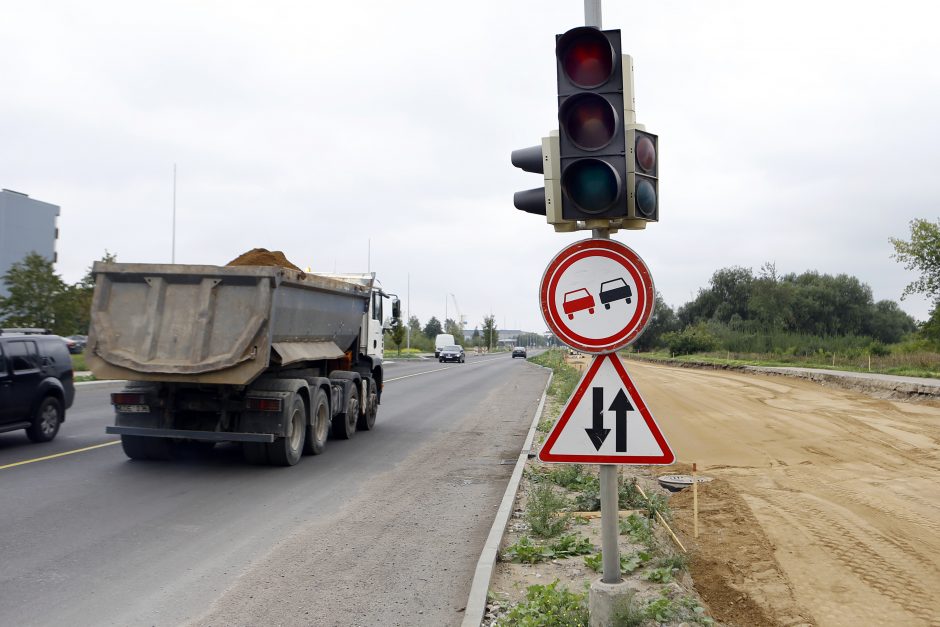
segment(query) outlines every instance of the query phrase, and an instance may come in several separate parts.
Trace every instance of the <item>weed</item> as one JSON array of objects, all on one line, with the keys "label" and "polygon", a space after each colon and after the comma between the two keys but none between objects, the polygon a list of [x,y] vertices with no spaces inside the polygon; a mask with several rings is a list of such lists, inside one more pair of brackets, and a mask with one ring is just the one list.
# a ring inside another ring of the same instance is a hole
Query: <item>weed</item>
[{"label": "weed", "polygon": [[594,483],[587,483],[583,485],[575,496],[573,505],[579,511],[597,511],[601,510],[599,481]]},{"label": "weed", "polygon": [[651,570],[645,575],[645,579],[652,582],[661,583],[669,583],[673,581],[673,574],[671,568],[664,567],[660,567]]},{"label": "weed", "polygon": [[570,516],[562,510],[568,505],[565,499],[556,493],[550,485],[539,484],[531,491],[526,507],[526,519],[534,535],[542,537],[554,537],[561,533],[567,527]]},{"label": "weed", "polygon": [[514,627],[539,627],[543,626],[562,627],[585,627],[590,620],[585,595],[572,592],[564,587],[558,587],[558,579],[550,584],[544,585],[534,585],[527,588],[526,600],[512,607],[502,620],[501,624]]},{"label": "weed", "polygon": [[[627,574],[631,573],[645,564],[652,558],[651,554],[645,551],[638,551],[628,555],[624,554],[620,554],[620,569],[622,574]],[[603,565],[602,556],[601,552],[596,554],[584,557],[584,561],[586,566],[595,572],[600,572]]]},{"label": "weed", "polygon": [[580,515],[575,515],[572,519],[572,524],[583,525],[588,525],[590,522],[588,518]]},{"label": "weed", "polygon": [[658,560],[657,565],[663,568],[667,568],[674,571],[681,571],[686,569],[688,563],[688,559],[686,555],[677,553],[673,553]]},{"label": "weed", "polygon": [[520,563],[535,564],[552,558],[556,555],[552,550],[546,547],[535,544],[527,537],[523,536],[515,543],[506,548],[502,553],[502,557],[514,563]]},{"label": "weed", "polygon": [[588,554],[593,552],[595,548],[588,538],[575,534],[566,534],[561,536],[553,543],[550,546],[556,557],[568,557]]},{"label": "weed", "polygon": [[584,468],[581,464],[567,464],[562,466],[553,468],[546,473],[550,481],[559,486],[568,489],[579,489],[582,485],[591,481],[597,482],[597,478],[592,475],[585,473]]},{"label": "weed", "polygon": [[669,622],[678,617],[679,613],[679,609],[673,601],[666,597],[662,597],[649,603],[644,611],[646,617],[659,623]]},{"label": "weed", "polygon": [[621,480],[618,491],[619,508],[623,509],[634,509],[646,507],[646,499],[643,498],[637,485],[637,479],[634,477],[627,481]]},{"label": "weed", "polygon": [[665,520],[671,520],[671,511],[668,505],[668,500],[666,496],[660,493],[651,492],[648,496],[648,498],[645,503],[645,507],[649,518],[653,519],[658,512]]},{"label": "weed", "polygon": [[620,533],[624,535],[629,535],[632,541],[651,547],[654,545],[654,536],[648,519],[644,519],[634,514],[632,514],[625,519],[620,520],[619,524],[620,528]]},{"label": "weed", "polygon": [[602,553],[594,553],[596,554],[585,556],[584,558],[584,562],[586,566],[590,569],[595,572],[600,572],[602,565]]}]

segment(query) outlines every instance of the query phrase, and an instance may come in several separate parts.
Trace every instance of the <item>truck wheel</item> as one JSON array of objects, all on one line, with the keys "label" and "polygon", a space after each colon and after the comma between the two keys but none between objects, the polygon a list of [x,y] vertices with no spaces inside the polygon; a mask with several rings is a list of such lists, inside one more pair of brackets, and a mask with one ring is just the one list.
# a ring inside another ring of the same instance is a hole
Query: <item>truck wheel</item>
[{"label": "truck wheel", "polygon": [[142,460],[167,460],[171,458],[173,450],[172,441],[167,438],[121,435],[122,448],[129,459]]},{"label": "truck wheel", "polygon": [[62,421],[63,414],[61,402],[56,398],[52,396],[47,396],[42,401],[38,407],[31,426],[26,429],[26,433],[29,439],[33,442],[47,442],[52,440],[56,435]]},{"label": "truck wheel", "polygon": [[363,413],[358,417],[357,428],[364,431],[370,431],[374,428],[378,407],[378,401],[376,388],[374,380],[370,379],[366,379],[368,386],[368,394],[363,405]]},{"label": "truck wheel", "polygon": [[355,434],[359,411],[359,394],[357,386],[353,385],[350,386],[350,392],[346,406],[346,411],[333,417],[332,422],[332,433],[334,438],[339,439],[349,439]]},{"label": "truck wheel", "polygon": [[320,388],[316,393],[312,404],[311,423],[307,430],[303,453],[306,455],[317,455],[324,452],[331,426],[329,411],[329,406],[326,393]]},{"label": "truck wheel", "polygon": [[303,451],[306,435],[306,410],[303,399],[294,394],[289,410],[286,437],[276,438],[274,442],[267,444],[269,462],[273,465],[284,466],[293,466],[299,462]]}]

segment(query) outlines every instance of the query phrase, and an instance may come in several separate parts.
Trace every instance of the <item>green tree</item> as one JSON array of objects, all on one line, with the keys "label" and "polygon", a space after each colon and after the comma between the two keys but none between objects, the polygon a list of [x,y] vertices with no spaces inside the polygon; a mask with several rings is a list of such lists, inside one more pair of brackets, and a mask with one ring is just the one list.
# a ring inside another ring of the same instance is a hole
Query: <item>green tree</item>
[{"label": "green tree", "polygon": [[0,316],[6,326],[47,328],[57,333],[72,334],[74,330],[62,327],[65,311],[72,306],[69,301],[66,285],[53,269],[53,263],[35,252],[31,252],[21,261],[13,264],[2,278],[9,295],[0,299]]},{"label": "green tree", "polygon": [[919,218],[910,222],[911,234],[910,241],[893,238],[889,238],[895,250],[894,259],[904,264],[906,269],[920,272],[920,277],[905,287],[901,299],[912,294],[922,294],[933,301],[936,307],[940,300],[940,218],[935,224]]},{"label": "green tree", "polygon": [[498,345],[498,333],[495,316],[491,315],[484,317],[482,326],[483,344],[490,351]]},{"label": "green tree", "polygon": [[408,320],[407,326],[410,330],[412,337],[416,336],[422,332],[422,328],[419,320],[417,316],[411,315]]},{"label": "green tree", "polygon": [[401,354],[402,343],[405,341],[406,331],[405,326],[402,322],[401,318],[391,318],[388,325],[389,338],[395,346],[399,357]]},{"label": "green tree", "polygon": [[437,318],[432,316],[427,323],[424,328],[423,332],[425,336],[432,340],[439,334],[443,333],[442,327],[440,322]]},{"label": "green tree", "polygon": [[673,310],[663,299],[657,291],[653,310],[650,321],[644,331],[631,345],[636,351],[648,351],[662,344],[662,336],[667,333],[678,331],[680,326],[677,316]]},{"label": "green tree", "polygon": [[458,342],[462,347],[464,343],[464,337],[463,330],[460,325],[452,319],[449,318],[445,320],[443,332],[453,335],[457,344]]}]

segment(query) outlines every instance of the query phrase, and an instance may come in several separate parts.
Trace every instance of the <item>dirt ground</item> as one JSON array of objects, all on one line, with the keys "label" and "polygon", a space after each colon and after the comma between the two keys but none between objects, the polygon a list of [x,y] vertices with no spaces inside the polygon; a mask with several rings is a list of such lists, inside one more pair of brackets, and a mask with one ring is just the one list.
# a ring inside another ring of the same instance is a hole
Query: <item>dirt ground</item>
[{"label": "dirt ground", "polygon": [[[743,620],[735,615],[734,605],[759,607],[763,624],[874,625],[940,625],[940,404],[884,400],[796,379],[656,366],[630,361],[626,367],[681,463],[697,462],[700,473],[718,479],[700,491],[700,534],[691,568],[696,586],[717,619],[732,624],[754,624],[756,613]],[[685,491],[672,500],[678,526],[686,538],[691,536],[690,494]]]}]

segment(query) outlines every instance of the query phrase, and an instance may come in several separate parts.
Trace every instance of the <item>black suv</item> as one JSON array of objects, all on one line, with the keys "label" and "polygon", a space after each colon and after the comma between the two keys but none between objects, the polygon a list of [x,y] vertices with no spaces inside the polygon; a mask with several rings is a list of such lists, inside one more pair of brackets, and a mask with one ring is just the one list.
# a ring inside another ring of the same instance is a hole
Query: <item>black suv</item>
[{"label": "black suv", "polygon": [[64,340],[60,336],[3,332],[0,336],[0,433],[25,428],[28,438],[34,442],[47,442],[55,437],[65,417],[65,411],[72,405],[74,398],[73,368],[70,355]]}]

